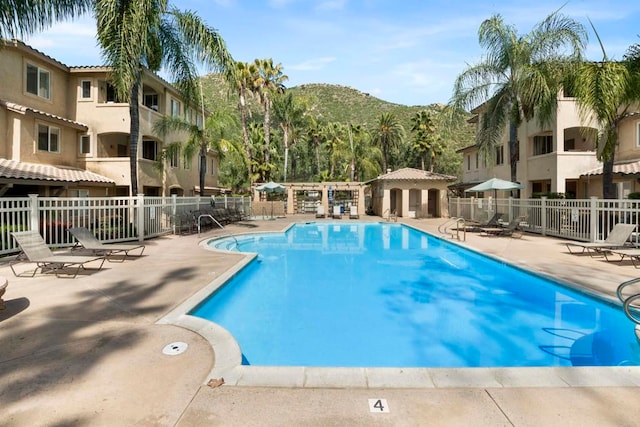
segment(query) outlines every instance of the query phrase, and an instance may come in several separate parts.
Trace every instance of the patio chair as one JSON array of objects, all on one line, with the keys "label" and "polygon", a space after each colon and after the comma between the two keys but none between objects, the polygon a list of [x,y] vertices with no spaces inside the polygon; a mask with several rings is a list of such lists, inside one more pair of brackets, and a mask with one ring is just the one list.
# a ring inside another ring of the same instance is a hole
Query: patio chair
[{"label": "patio chair", "polygon": [[[500,220],[504,214],[501,213],[494,213],[492,217],[485,223],[481,223],[473,221],[466,221],[464,228],[460,227],[460,231],[475,232],[481,232],[483,228],[495,228],[500,227]],[[454,231],[458,228],[453,228]]]},{"label": "patio chair", "polygon": [[[636,227],[636,224],[626,224],[618,223],[612,229],[605,240],[600,242],[571,242],[565,243],[570,254],[581,254],[586,251],[590,256],[602,255],[604,250],[617,249],[627,246],[627,241]],[[582,248],[582,251],[572,250],[572,247],[578,247]]]},{"label": "patio chair", "polygon": [[357,206],[353,205],[351,205],[350,208],[349,218],[352,219],[359,219],[359,216]]},{"label": "patio chair", "polygon": [[518,238],[522,237],[523,233],[519,228],[521,220],[520,218],[515,218],[509,222],[507,226],[503,227],[480,227],[480,234],[484,236],[506,236],[511,237]]},{"label": "patio chair", "polygon": [[342,213],[341,206],[337,205],[334,205],[333,208],[333,213],[332,217],[335,219],[341,219],[342,217]]},{"label": "patio chair", "polygon": [[326,216],[324,207],[325,206],[320,204],[320,205],[317,206],[316,211],[316,218],[325,218]]},{"label": "patio chair", "polygon": [[117,254],[123,254],[121,261],[123,261],[129,256],[129,252],[141,249],[139,253],[135,256],[140,256],[144,253],[145,246],[140,244],[122,244],[114,243],[106,244],[97,239],[93,233],[88,229],[84,227],[74,227],[67,229],[77,241],[77,248],[81,248],[90,251],[95,255],[101,255],[106,257],[109,261],[111,256]]},{"label": "patio chair", "polygon": [[[640,248],[624,248],[616,249],[613,248],[601,250],[608,262],[622,262],[625,257],[629,258],[635,268],[640,268]],[[618,259],[610,259],[609,256],[611,254],[615,254],[621,257]]]},{"label": "patio chair", "polygon": [[10,262],[10,268],[17,278],[19,275],[14,268],[15,264],[22,262],[36,263],[37,266],[30,277],[34,277],[39,269],[43,273],[54,272],[58,278],[64,272],[66,267],[75,267],[75,271],[66,274],[75,278],[80,270],[85,268],[84,265],[91,262],[100,260],[100,265],[97,270],[101,269],[105,260],[104,256],[61,255],[57,255],[53,253],[39,233],[34,231],[11,232],[22,252],[14,260]]}]

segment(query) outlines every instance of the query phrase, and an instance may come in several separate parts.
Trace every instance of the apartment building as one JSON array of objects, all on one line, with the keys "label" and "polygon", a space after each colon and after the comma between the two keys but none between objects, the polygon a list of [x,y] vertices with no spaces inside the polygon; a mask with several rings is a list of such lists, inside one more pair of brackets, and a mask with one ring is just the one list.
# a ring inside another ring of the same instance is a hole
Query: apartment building
[{"label": "apartment building", "polygon": [[[520,193],[521,198],[529,198],[552,193],[560,193],[569,198],[587,198],[593,196],[602,197],[602,163],[598,161],[596,151],[597,129],[595,122],[581,119],[575,99],[562,96],[558,101],[556,114],[550,125],[542,128],[535,119],[522,124],[518,130],[517,181],[526,186]],[[508,140],[509,132],[506,128],[501,142],[488,153],[480,151],[476,145],[468,146],[457,151],[463,156],[462,169],[462,182],[451,187],[463,196],[465,189],[491,178],[511,179],[509,144]],[[624,197],[630,192],[640,191],[640,117],[637,112],[632,112],[619,124],[619,143],[616,150],[614,171],[619,197]],[[473,111],[474,115],[470,121],[480,128],[483,112],[483,105]],[[508,192],[503,192],[497,197],[508,197]]]},{"label": "apartment building", "polygon": [[[110,196],[131,194],[129,128],[130,130],[129,102],[120,102],[108,80],[109,69],[101,66],[70,67],[19,41],[8,42],[0,51],[0,185],[0,195],[22,195],[34,193],[44,196]],[[199,157],[187,158],[177,151],[168,156],[161,155],[170,144],[184,141],[187,136],[176,134],[158,136],[153,130],[153,124],[164,115],[180,116],[194,124],[202,125],[202,114],[182,101],[176,89],[170,84],[151,72],[144,72],[140,94],[140,135],[138,143],[138,191],[148,195],[193,195],[201,193],[199,186]],[[210,152],[207,156],[204,195],[220,192],[217,185],[218,161],[216,153]]]}]

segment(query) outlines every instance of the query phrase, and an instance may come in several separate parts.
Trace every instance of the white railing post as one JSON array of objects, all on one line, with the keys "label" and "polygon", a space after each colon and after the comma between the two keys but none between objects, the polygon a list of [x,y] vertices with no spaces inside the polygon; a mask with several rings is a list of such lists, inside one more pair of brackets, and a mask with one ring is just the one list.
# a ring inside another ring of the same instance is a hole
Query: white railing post
[{"label": "white railing post", "polygon": [[137,211],[136,220],[136,225],[138,241],[142,242],[144,239],[145,211],[144,204],[144,194],[138,194],[136,197],[136,213]]},{"label": "white railing post", "polygon": [[456,217],[460,217],[461,207],[460,208],[461,202],[461,198],[458,196],[456,199]]},{"label": "white railing post", "polygon": [[39,207],[38,194],[29,194],[30,206],[30,219],[29,230],[39,232],[39,222],[40,224],[39,215]]},{"label": "white railing post", "polygon": [[470,199],[470,220],[475,220],[475,198],[473,195]]},{"label": "white railing post", "polygon": [[589,242],[595,242],[598,238],[598,211],[597,207],[598,203],[598,198],[595,196],[590,196],[590,215],[589,238]]},{"label": "white railing post", "polygon": [[546,196],[542,196],[541,199],[541,234],[546,237],[547,221],[547,208],[546,204],[547,198]]}]

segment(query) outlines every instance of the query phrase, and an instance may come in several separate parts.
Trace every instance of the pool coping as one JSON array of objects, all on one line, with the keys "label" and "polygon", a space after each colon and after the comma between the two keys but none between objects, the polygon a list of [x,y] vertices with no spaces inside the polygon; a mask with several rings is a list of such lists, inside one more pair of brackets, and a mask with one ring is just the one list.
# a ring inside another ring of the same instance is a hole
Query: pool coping
[{"label": "pool coping", "polygon": [[[221,274],[157,321],[158,324],[171,324],[193,331],[208,341],[215,354],[214,366],[203,382],[205,384],[211,379],[224,378],[224,383],[228,385],[254,387],[321,388],[418,388],[423,389],[446,388],[479,388],[556,387],[640,387],[640,366],[586,367],[521,367],[479,368],[403,368],[356,367],[254,366],[242,365],[242,353],[239,345],[231,333],[216,323],[194,316],[186,314],[240,271],[259,255],[255,253],[232,252],[236,254],[244,254],[243,258],[230,269]],[[483,255],[530,273],[547,278],[561,285],[612,303],[607,299],[550,276],[518,266],[498,257],[477,252]],[[208,241],[227,238],[231,235],[223,235],[216,238],[203,239],[198,246],[215,252],[230,253],[207,246]],[[292,223],[278,231],[237,233],[231,236],[285,232],[296,223]],[[403,224],[435,237],[439,237],[410,225]],[[478,252],[471,248],[458,244],[463,248]]]}]

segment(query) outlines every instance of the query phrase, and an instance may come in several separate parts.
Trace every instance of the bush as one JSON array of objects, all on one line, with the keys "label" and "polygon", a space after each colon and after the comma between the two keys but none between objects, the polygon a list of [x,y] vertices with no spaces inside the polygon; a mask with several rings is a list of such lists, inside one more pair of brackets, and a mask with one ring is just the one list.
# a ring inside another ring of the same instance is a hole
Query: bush
[{"label": "bush", "polygon": [[627,197],[630,199],[635,200],[640,199],[640,192],[631,192],[633,193],[629,193]]}]

